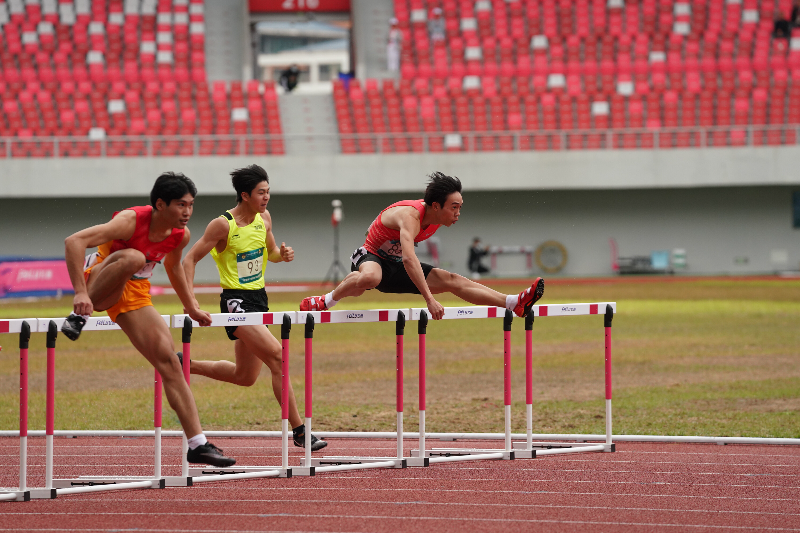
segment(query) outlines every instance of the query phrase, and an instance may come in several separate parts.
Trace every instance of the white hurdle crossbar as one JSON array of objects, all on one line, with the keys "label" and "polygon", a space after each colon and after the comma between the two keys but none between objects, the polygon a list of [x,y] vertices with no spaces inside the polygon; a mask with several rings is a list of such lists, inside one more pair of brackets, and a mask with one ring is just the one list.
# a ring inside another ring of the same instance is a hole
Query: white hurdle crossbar
[{"label": "white hurdle crossbar", "polygon": [[[38,319],[38,332],[47,332],[47,381],[46,404],[46,468],[44,489],[31,490],[31,499],[52,498],[61,494],[71,494],[141,488],[165,488],[165,479],[160,476],[161,464],[160,426],[160,415],[154,418],[155,439],[154,450],[154,476],[82,476],[70,479],[53,479],[54,459],[55,378],[55,353],[57,334],[65,318]],[[120,330],[120,326],[107,317],[90,317],[81,331],[101,331]],[[160,377],[156,376],[155,408],[160,405]],[[169,315],[162,315],[165,324],[169,325]]]},{"label": "white hurdle crossbar", "polygon": [[[212,323],[206,327],[281,325],[282,363],[282,394],[281,403],[282,417],[281,440],[281,466],[189,467],[186,457],[188,446],[184,435],[184,454],[181,474],[191,479],[191,484],[199,482],[254,478],[255,477],[292,477],[292,470],[288,464],[288,441],[289,437],[288,424],[289,354],[289,336],[292,324],[297,323],[297,312],[284,312],[224,313],[211,314]],[[188,384],[191,356],[191,335],[193,328],[202,326],[187,315],[173,315],[172,320],[172,328],[182,328],[183,354],[183,369]]]},{"label": "white hurdle crossbar", "polygon": [[304,467],[298,470],[297,475],[312,475],[316,473],[375,468],[405,468],[407,465],[403,450],[403,344],[405,323],[408,309],[385,309],[379,310],[302,311],[298,312],[298,322],[308,324],[312,324],[396,322],[396,373],[397,457],[325,456],[321,458],[311,458],[308,446],[311,424],[311,408],[312,390],[310,358],[313,335],[306,328],[306,425],[305,429],[307,438],[306,459]]}]

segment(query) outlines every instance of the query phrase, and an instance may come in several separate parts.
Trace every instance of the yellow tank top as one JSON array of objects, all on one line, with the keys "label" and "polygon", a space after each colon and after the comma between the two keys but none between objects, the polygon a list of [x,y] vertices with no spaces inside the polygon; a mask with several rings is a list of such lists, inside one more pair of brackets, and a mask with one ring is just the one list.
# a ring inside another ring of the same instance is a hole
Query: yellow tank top
[{"label": "yellow tank top", "polygon": [[266,262],[264,257],[266,237],[265,223],[258,212],[253,222],[246,227],[238,227],[232,214],[228,211],[220,217],[227,219],[229,226],[227,245],[224,251],[220,253],[215,248],[211,249],[211,254],[216,263],[220,276],[220,282],[223,289],[257,290],[265,287],[263,272]]}]

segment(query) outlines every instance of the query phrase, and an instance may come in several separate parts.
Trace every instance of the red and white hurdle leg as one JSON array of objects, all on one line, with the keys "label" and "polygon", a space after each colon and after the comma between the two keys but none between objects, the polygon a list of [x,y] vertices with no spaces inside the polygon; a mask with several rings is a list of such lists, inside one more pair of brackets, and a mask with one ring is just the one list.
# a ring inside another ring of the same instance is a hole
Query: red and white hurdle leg
[{"label": "red and white hurdle leg", "polygon": [[607,305],[604,317],[605,341],[605,385],[606,407],[606,441],[604,451],[609,452],[615,451],[612,439],[612,376],[611,353],[611,330],[614,313],[610,305]]},{"label": "red and white hurdle leg", "polygon": [[425,426],[426,396],[426,335],[428,320],[427,312],[421,311],[418,323],[419,349],[419,449],[411,452],[411,457],[407,459],[408,466],[417,467],[426,467],[430,465],[426,450],[425,435],[426,431]]}]

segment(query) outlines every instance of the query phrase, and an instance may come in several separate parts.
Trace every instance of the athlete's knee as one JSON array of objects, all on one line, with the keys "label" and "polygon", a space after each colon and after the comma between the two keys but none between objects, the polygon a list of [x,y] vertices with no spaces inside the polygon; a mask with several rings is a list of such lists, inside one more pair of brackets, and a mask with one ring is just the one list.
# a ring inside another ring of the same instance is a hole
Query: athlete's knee
[{"label": "athlete's knee", "polygon": [[356,281],[356,285],[359,289],[366,290],[374,288],[380,283],[381,279],[381,272],[362,272],[358,274],[358,278]]},{"label": "athlete's knee", "polygon": [[256,371],[257,372],[237,372],[235,375],[235,384],[239,386],[250,387],[254,385],[257,381],[260,372]]},{"label": "athlete's knee", "polygon": [[114,261],[121,263],[126,270],[131,270],[135,272],[141,269],[146,263],[146,257],[141,251],[133,249],[124,249],[126,250],[121,250],[115,253]]}]

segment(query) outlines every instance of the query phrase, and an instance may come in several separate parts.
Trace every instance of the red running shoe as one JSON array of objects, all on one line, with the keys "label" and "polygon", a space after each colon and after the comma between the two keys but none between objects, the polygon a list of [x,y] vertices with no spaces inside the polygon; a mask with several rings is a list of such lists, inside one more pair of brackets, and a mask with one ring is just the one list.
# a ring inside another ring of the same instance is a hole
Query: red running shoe
[{"label": "red running shoe", "polygon": [[541,278],[537,278],[530,287],[519,294],[519,301],[514,310],[515,314],[520,317],[525,317],[530,312],[533,305],[542,298],[544,290],[544,280]]},{"label": "red running shoe", "polygon": [[321,296],[316,296],[308,297],[303,299],[300,305],[300,311],[326,311],[327,307],[325,303],[325,295]]}]

